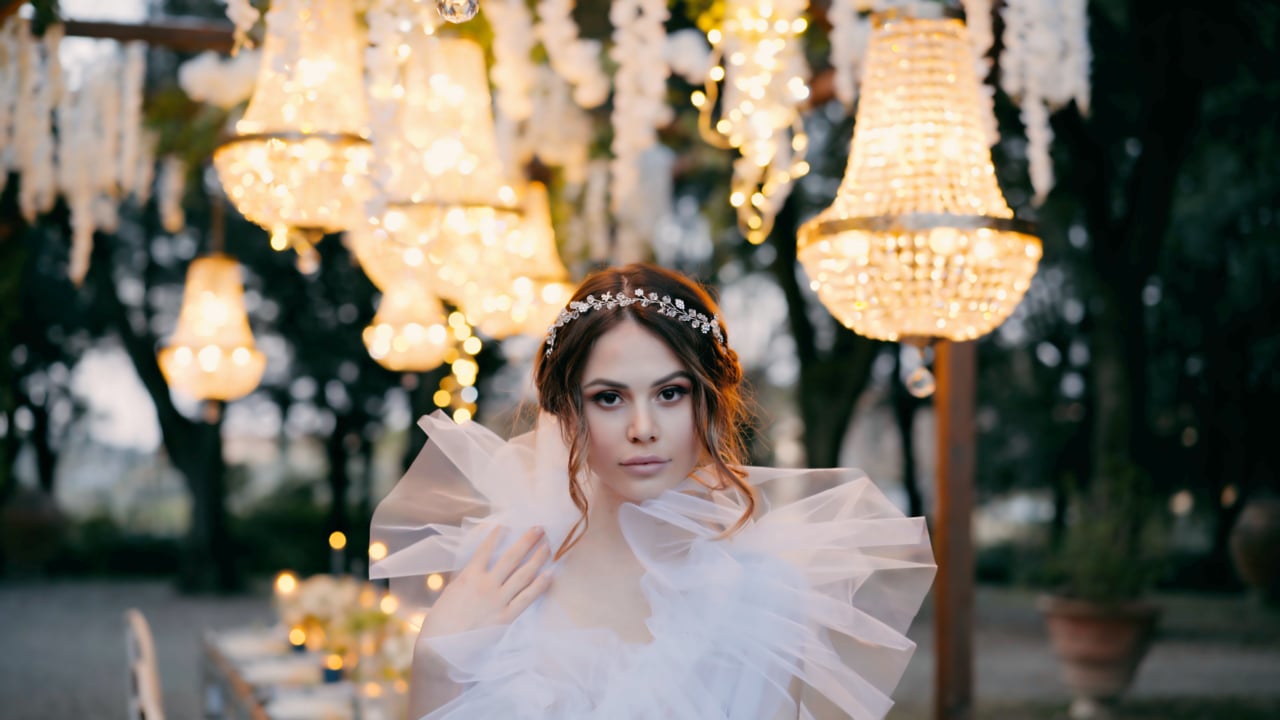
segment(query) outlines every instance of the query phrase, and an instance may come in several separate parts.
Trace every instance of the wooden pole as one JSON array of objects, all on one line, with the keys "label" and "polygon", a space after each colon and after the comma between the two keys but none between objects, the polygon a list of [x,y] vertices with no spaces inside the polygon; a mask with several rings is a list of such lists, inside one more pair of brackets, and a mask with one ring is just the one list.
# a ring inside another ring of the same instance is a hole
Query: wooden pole
[{"label": "wooden pole", "polygon": [[119,23],[99,21],[64,20],[65,35],[94,38],[111,39],[122,42],[142,41],[154,46],[160,46],[186,52],[212,51],[222,53],[229,53],[233,46],[233,28],[229,23],[190,19],[169,18],[141,23]]},{"label": "wooden pole", "polygon": [[975,499],[974,486],[975,439],[974,418],[976,374],[976,342],[955,343],[940,340],[935,346],[937,387],[935,398],[938,449],[936,484],[937,501],[933,537],[938,570],[934,587],[935,657],[934,720],[973,720],[973,618],[975,565],[971,532],[971,517]]}]

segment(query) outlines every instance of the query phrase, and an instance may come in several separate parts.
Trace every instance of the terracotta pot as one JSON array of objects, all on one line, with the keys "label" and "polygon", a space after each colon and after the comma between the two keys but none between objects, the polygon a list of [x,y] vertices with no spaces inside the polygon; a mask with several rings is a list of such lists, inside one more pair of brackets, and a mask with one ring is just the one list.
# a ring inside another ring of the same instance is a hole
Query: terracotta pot
[{"label": "terracotta pot", "polygon": [[1230,547],[1233,563],[1238,574],[1243,582],[1261,593],[1266,600],[1273,602],[1280,601],[1280,498],[1267,497],[1251,499],[1241,511],[1230,535]]},{"label": "terracotta pot", "polygon": [[1072,708],[1072,717],[1096,717],[1096,709],[1112,704],[1127,690],[1152,641],[1160,611],[1155,605],[1140,601],[1133,601],[1116,604],[1103,604],[1054,596],[1042,596],[1037,605],[1045,617],[1051,643],[1062,664],[1062,675],[1065,683],[1077,699]]}]

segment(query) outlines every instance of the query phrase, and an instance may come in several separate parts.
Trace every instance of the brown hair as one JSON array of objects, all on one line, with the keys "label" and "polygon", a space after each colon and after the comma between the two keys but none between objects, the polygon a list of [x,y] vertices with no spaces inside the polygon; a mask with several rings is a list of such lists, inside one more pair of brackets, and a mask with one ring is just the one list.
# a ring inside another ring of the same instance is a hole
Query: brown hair
[{"label": "brown hair", "polygon": [[[711,459],[712,474],[719,479],[713,490],[737,489],[747,504],[741,518],[723,534],[734,534],[755,514],[758,493],[744,479],[745,450],[741,431],[748,415],[742,392],[743,372],[736,353],[727,344],[727,334],[720,320],[723,342],[684,321],[664,315],[657,305],[644,306],[639,302],[623,307],[608,307],[588,312],[558,328],[553,350],[547,356],[545,343],[535,358],[534,375],[540,408],[558,417],[569,452],[568,467],[571,499],[582,514],[555,555],[559,559],[586,533],[588,504],[581,484],[588,438],[581,388],[582,374],[596,339],[628,317],[663,339],[693,376],[694,426],[703,447]],[[718,307],[704,288],[682,275],[647,263],[602,270],[587,277],[570,301],[581,301],[590,296],[601,297],[606,293],[633,296],[637,289],[683,301],[688,308],[710,317],[718,315]]]}]

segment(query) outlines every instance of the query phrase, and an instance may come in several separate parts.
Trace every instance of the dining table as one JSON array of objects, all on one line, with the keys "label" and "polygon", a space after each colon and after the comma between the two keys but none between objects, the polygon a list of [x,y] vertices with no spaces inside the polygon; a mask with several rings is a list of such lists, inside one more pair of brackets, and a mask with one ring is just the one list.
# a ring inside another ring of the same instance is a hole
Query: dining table
[{"label": "dining table", "polygon": [[403,682],[358,682],[326,668],[327,654],[290,645],[286,631],[272,627],[245,627],[204,632],[201,644],[201,678],[204,715],[207,719],[248,720],[400,720],[406,711]]}]

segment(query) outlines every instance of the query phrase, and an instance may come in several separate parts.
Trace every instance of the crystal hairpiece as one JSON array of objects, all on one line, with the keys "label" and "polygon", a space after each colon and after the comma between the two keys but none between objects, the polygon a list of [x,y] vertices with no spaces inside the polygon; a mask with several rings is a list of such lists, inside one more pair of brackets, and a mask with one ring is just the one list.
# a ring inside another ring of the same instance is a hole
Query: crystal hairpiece
[{"label": "crystal hairpiece", "polygon": [[637,303],[643,307],[656,306],[661,314],[690,324],[704,334],[710,333],[721,345],[725,343],[718,315],[709,318],[701,312],[688,308],[683,300],[646,292],[636,288],[634,295],[606,292],[599,298],[589,294],[584,300],[570,302],[567,308],[563,309],[547,334],[545,355],[550,355],[553,349],[558,329],[587,312],[600,309],[624,307]]}]

